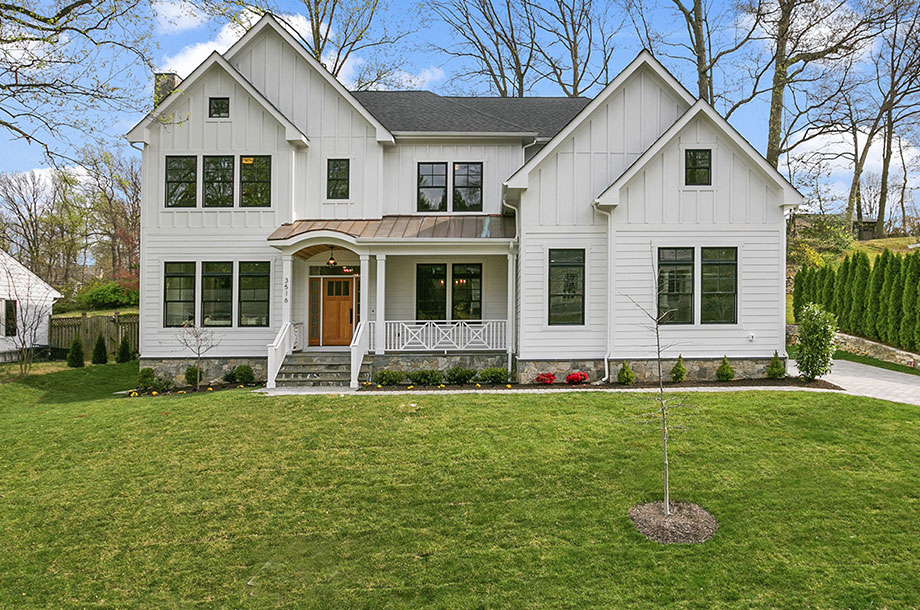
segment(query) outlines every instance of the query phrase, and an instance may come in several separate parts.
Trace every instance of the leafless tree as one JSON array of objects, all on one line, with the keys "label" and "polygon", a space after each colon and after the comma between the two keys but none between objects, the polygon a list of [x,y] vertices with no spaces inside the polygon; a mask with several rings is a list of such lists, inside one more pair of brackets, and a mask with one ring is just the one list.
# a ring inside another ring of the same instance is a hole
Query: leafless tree
[{"label": "leafless tree", "polygon": [[0,252],[0,282],[6,283],[6,298],[0,301],[4,307],[0,312],[0,322],[4,327],[3,335],[12,342],[18,355],[20,374],[24,376],[30,374],[35,356],[35,351],[42,339],[43,330],[47,330],[53,301],[46,286],[37,282],[27,273],[7,254]]},{"label": "leafless tree", "polygon": [[177,335],[177,339],[180,344],[191,352],[195,357],[195,365],[198,371],[198,378],[195,384],[196,389],[200,388],[202,371],[201,370],[201,360],[203,356],[220,345],[221,341],[220,337],[217,337],[213,330],[205,327],[197,326],[191,323],[185,323]]}]

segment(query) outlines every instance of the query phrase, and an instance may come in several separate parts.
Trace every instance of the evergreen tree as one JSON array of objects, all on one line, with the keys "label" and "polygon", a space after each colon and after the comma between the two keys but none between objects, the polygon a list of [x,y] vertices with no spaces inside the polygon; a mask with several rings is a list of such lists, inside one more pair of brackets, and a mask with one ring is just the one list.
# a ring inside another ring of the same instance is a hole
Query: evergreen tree
[{"label": "evergreen tree", "polygon": [[829,265],[825,266],[826,274],[822,288],[821,304],[826,311],[832,311],[834,298],[834,288],[837,274],[835,269]]},{"label": "evergreen tree", "polygon": [[104,338],[100,332],[95,343],[91,360],[92,364],[106,364],[108,360],[108,356]]},{"label": "evergreen tree", "polygon": [[123,335],[123,336],[118,349],[116,358],[116,362],[121,363],[125,363],[131,361],[133,355],[131,351],[127,336],[127,334]]},{"label": "evergreen tree", "polygon": [[920,258],[915,252],[907,256],[908,263],[902,273],[903,281],[902,304],[899,338],[899,344],[902,349],[910,350],[914,349],[914,338],[917,316],[916,306],[918,291],[917,285],[920,280]]},{"label": "evergreen tree", "polygon": [[865,336],[866,332],[865,323],[867,304],[870,282],[871,266],[868,256],[864,251],[854,255],[854,266],[851,272],[851,288],[850,292],[852,301],[848,316],[848,324],[850,331],[855,334]]},{"label": "evergreen tree", "polygon": [[896,271],[899,267],[900,263],[900,256],[892,253],[889,258],[885,268],[883,284],[879,300],[879,318],[876,325],[879,339],[884,342],[888,342],[890,320],[889,316],[890,298]]},{"label": "evergreen tree", "polygon": [[851,255],[844,261],[847,266],[847,270],[843,287],[843,293],[841,301],[841,308],[838,314],[838,323],[840,328],[845,332],[850,332],[849,318],[849,314],[852,307],[853,296],[853,285],[856,273],[856,257]]},{"label": "evergreen tree", "polygon": [[804,292],[804,288],[805,278],[807,271],[805,268],[801,268],[794,276],[793,289],[793,311],[794,317],[797,317],[802,304],[802,300]]},{"label": "evergreen tree", "polygon": [[844,308],[843,305],[844,294],[845,292],[844,287],[848,279],[850,263],[850,259],[848,255],[841,264],[837,271],[834,289],[834,296],[832,308],[832,312],[839,318]]},{"label": "evergreen tree", "polygon": [[75,337],[67,354],[67,366],[73,368],[77,368],[85,366],[83,347],[79,337]]},{"label": "evergreen tree", "polygon": [[899,341],[900,325],[902,307],[903,289],[903,272],[906,265],[905,259],[898,255],[892,262],[891,286],[888,303],[886,341],[892,345],[897,345]]},{"label": "evergreen tree", "polygon": [[880,256],[876,257],[875,262],[872,268],[868,302],[865,323],[866,336],[876,340],[880,338],[879,323],[881,319],[880,315],[881,311],[880,302],[883,284],[885,277],[885,269],[890,258],[890,251],[886,248]]}]

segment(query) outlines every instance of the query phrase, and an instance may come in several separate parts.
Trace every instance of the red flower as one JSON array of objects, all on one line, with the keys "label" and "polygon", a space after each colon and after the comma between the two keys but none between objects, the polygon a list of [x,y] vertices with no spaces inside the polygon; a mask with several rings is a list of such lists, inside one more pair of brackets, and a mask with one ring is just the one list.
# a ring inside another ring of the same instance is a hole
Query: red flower
[{"label": "red flower", "polygon": [[536,383],[541,384],[553,384],[555,381],[555,375],[551,373],[539,373],[535,379]]},{"label": "red flower", "polygon": [[567,375],[566,380],[567,383],[573,385],[580,384],[586,382],[588,378],[587,374],[581,371],[577,371]]}]

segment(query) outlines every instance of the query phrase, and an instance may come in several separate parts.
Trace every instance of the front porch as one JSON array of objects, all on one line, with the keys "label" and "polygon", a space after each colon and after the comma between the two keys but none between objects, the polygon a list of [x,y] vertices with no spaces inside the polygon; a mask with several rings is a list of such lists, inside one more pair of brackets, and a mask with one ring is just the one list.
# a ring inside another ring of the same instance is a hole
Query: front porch
[{"label": "front porch", "polygon": [[[326,229],[311,231],[285,243],[272,243],[282,251],[282,326],[268,350],[267,387],[275,387],[280,369],[290,355],[289,364],[299,359],[300,371],[306,376],[309,359],[295,354],[339,354],[318,359],[314,379],[358,386],[363,364],[367,375],[366,359],[380,362],[399,362],[383,355],[405,355],[409,360],[423,361],[426,356],[472,356],[492,362],[501,355],[502,366],[510,366],[512,350],[515,259],[510,239],[482,238],[423,240],[364,240],[344,232]],[[342,364],[346,351],[348,355],[347,367]]]}]

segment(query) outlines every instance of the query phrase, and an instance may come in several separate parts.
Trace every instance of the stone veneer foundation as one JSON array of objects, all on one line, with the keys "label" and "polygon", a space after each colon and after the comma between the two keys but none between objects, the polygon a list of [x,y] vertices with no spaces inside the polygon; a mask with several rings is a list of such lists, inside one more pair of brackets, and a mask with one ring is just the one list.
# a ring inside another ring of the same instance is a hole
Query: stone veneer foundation
[{"label": "stone veneer foundation", "polygon": [[419,353],[395,352],[382,354],[369,354],[365,362],[370,364],[370,368],[372,372],[384,369],[399,370],[405,372],[417,370],[432,369],[443,371],[458,366],[479,370],[489,367],[497,367],[508,368],[508,357],[506,352],[490,352],[455,354]]},{"label": "stone veneer foundation", "polygon": [[[572,372],[582,371],[588,374],[588,383],[599,381],[604,377],[604,359],[596,360],[516,360],[516,380],[520,383],[533,383],[539,373],[548,372],[554,374],[557,382],[564,382],[565,376]],[[716,381],[716,371],[722,363],[722,357],[703,359],[690,359],[684,358],[683,363],[687,371],[687,381]],[[735,372],[735,379],[753,379],[766,377],[766,370],[771,358],[730,358],[729,362]],[[646,382],[657,381],[657,360],[633,360],[626,360],[636,375],[636,382]],[[624,360],[609,360],[610,382],[614,382]],[[678,360],[665,358],[662,362],[662,373],[665,380],[670,380],[670,371]]]},{"label": "stone veneer foundation", "polygon": [[[231,357],[229,358],[201,358],[201,364],[204,383],[218,383],[222,381],[224,374],[244,364],[252,367],[254,375],[256,381],[265,381],[266,375],[267,358],[243,357]],[[153,368],[157,376],[167,376],[177,384],[181,385],[185,384],[185,372],[187,367],[195,365],[195,358],[147,358],[141,357],[139,363],[140,368]]]}]

